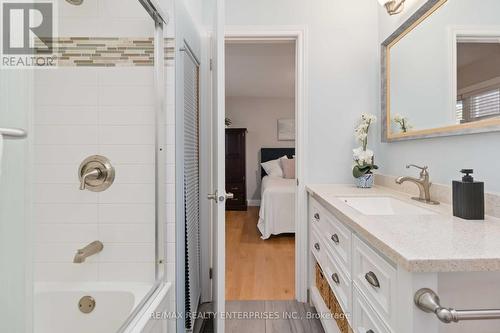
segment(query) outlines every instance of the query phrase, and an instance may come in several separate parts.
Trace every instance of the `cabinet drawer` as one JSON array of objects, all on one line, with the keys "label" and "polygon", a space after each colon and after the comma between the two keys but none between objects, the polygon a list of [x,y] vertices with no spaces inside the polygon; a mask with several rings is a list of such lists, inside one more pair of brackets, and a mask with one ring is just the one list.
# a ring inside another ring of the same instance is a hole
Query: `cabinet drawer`
[{"label": "cabinet drawer", "polygon": [[322,265],[324,261],[324,254],[325,250],[320,238],[319,234],[317,230],[318,229],[313,226],[311,226],[310,231],[310,249],[316,258],[317,262],[322,266]]},{"label": "cabinet drawer", "polygon": [[357,237],[353,237],[353,282],[375,310],[386,323],[391,327],[395,327],[396,315],[396,306],[397,278],[396,269],[388,262]]},{"label": "cabinet drawer", "polygon": [[323,222],[322,224],[323,216],[323,209],[319,203],[314,199],[310,197],[309,212],[309,220],[310,224],[315,226],[320,230],[324,229],[322,228]]},{"label": "cabinet drawer", "polygon": [[324,252],[323,257],[322,269],[327,280],[335,294],[337,300],[341,306],[344,313],[351,313],[352,295],[352,285],[350,275],[346,273],[342,266],[336,260],[329,252]]},{"label": "cabinet drawer", "polygon": [[390,331],[385,325],[382,321],[356,288],[353,288],[353,318],[354,320],[353,329],[355,333],[390,333]]},{"label": "cabinet drawer", "polygon": [[328,212],[324,212],[324,222],[322,225],[325,229],[323,233],[325,243],[332,252],[335,257],[343,267],[345,272],[346,272],[350,278],[351,256],[352,235],[351,231],[347,228],[331,214]]}]

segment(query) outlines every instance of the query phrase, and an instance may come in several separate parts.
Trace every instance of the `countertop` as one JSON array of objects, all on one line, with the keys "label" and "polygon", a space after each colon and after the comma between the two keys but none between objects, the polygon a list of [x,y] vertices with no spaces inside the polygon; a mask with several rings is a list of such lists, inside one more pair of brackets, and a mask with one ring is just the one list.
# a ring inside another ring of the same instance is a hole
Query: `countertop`
[{"label": "countertop", "polygon": [[[452,206],[444,204],[434,206],[425,204],[412,200],[409,195],[383,187],[377,186],[371,189],[360,189],[352,185],[317,184],[306,186],[307,191],[330,211],[336,217],[384,255],[406,270],[412,272],[451,272],[500,271],[500,218],[488,217],[483,221],[469,221],[452,216]],[[385,216],[368,216],[360,213],[346,204],[340,197],[355,197],[357,196],[390,196],[435,212],[435,215]]]}]

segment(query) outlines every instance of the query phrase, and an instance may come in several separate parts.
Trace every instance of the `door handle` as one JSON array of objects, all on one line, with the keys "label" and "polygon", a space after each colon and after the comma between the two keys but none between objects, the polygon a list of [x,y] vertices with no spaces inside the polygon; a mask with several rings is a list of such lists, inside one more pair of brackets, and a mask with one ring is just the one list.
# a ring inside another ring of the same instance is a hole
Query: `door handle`
[{"label": "door handle", "polygon": [[210,193],[207,195],[207,199],[209,200],[213,200],[217,203],[218,203],[218,199],[219,200],[217,191],[214,192],[216,193]]},{"label": "door handle", "polygon": [[214,200],[216,203],[221,202],[222,202],[226,199],[232,199],[234,198],[234,194],[232,193],[226,193],[224,196],[220,195],[219,197],[218,191],[215,191],[215,193],[210,193],[207,195],[207,199],[212,200]]}]

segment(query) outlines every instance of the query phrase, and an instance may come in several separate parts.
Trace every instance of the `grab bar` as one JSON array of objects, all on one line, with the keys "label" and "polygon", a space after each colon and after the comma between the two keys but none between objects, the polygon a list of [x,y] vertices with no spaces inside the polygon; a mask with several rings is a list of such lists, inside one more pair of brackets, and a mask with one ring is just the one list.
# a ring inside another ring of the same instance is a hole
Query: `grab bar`
[{"label": "grab bar", "polygon": [[26,130],[17,128],[0,128],[0,135],[2,135],[4,139],[23,139],[27,137],[27,133]]},{"label": "grab bar", "polygon": [[500,319],[500,309],[463,310],[458,310],[451,308],[445,308],[441,306],[439,297],[432,289],[424,288],[419,290],[415,293],[414,300],[417,307],[421,310],[428,313],[435,313],[439,320],[445,323],[449,323],[470,320],[485,320]]}]

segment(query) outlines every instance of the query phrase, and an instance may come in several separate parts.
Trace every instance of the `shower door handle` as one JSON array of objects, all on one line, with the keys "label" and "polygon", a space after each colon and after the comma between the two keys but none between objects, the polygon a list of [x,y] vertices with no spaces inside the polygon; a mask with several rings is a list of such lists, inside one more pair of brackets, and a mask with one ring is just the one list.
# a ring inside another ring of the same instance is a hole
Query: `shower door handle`
[{"label": "shower door handle", "polygon": [[23,129],[17,128],[0,128],[0,135],[5,139],[23,139],[27,137],[27,131]]}]

